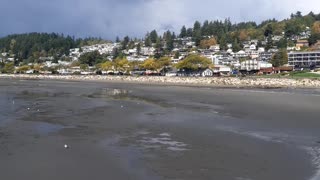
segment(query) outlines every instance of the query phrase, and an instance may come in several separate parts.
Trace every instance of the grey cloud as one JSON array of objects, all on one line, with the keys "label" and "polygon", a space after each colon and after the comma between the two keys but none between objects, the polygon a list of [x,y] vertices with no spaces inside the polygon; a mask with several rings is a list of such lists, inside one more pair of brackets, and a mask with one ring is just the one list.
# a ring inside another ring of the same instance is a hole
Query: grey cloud
[{"label": "grey cloud", "polygon": [[73,35],[78,37],[95,36],[106,38],[113,39],[118,35],[122,37],[126,35],[141,37],[148,31],[155,29],[162,31],[169,29],[178,31],[182,25],[191,26],[194,21],[198,20],[202,21],[206,19],[212,20],[230,17],[233,22],[248,21],[260,21],[264,19],[271,18],[282,19],[288,17],[290,13],[300,10],[304,13],[311,11],[317,12],[317,8],[320,4],[317,0],[309,0],[308,2],[300,0],[241,0],[243,1],[231,0],[220,1],[214,0],[115,0],[46,0],[2,0],[0,8],[0,16],[2,20],[0,27],[0,35],[4,35],[13,33],[34,32],[56,32]]}]

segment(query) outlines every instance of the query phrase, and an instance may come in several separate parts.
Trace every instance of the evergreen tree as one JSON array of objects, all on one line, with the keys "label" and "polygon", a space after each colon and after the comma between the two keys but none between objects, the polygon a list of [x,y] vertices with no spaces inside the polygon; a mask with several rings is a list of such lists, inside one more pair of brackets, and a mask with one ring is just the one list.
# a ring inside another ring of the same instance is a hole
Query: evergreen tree
[{"label": "evergreen tree", "polygon": [[268,50],[273,48],[273,42],[272,37],[270,34],[267,39],[267,41],[266,48],[264,49]]},{"label": "evergreen tree", "polygon": [[302,15],[301,11],[297,11],[295,17],[300,18],[302,17]]},{"label": "evergreen tree", "polygon": [[156,30],[153,30],[152,32],[151,30],[150,37],[152,43],[156,43],[156,42],[158,38],[158,34]]},{"label": "evergreen tree", "polygon": [[152,46],[152,42],[150,36],[150,35],[148,32],[145,38],[145,42],[144,40],[145,44],[146,47],[151,47]]},{"label": "evergreen tree", "polygon": [[85,64],[91,66],[92,66],[96,64],[101,63],[103,60],[103,58],[98,51],[94,51],[92,52],[86,53],[80,56],[79,60],[81,64]]},{"label": "evergreen tree", "polygon": [[219,40],[220,48],[223,50],[227,50],[227,45],[226,36],[224,35],[223,34]]},{"label": "evergreen tree", "polygon": [[138,43],[136,49],[137,47],[137,55],[139,56],[141,52],[141,46],[140,42]]},{"label": "evergreen tree", "polygon": [[192,37],[193,33],[193,29],[192,28],[188,28],[187,31],[187,37]]},{"label": "evergreen tree", "polygon": [[237,52],[241,50],[242,49],[239,43],[238,44],[238,40],[239,39],[235,38],[233,44],[232,42],[232,46],[233,52]]},{"label": "evergreen tree", "polygon": [[313,17],[314,18],[317,16],[312,12],[314,11],[310,11],[308,15],[309,16]]},{"label": "evergreen tree", "polygon": [[174,57],[176,59],[177,59],[181,56],[180,55],[179,51],[176,51]]},{"label": "evergreen tree", "polygon": [[185,26],[184,25],[181,29],[180,36],[178,37],[183,38],[187,37],[187,30]]},{"label": "evergreen tree", "polygon": [[120,41],[120,39],[117,35],[116,39],[116,43],[119,43]]},{"label": "evergreen tree", "polygon": [[58,56],[59,58],[64,55],[68,55],[70,49],[90,44],[105,43],[106,41],[99,39],[101,38],[96,38],[76,39],[70,36],[66,36],[54,33],[28,33],[24,34],[16,34],[7,36],[0,39],[0,51],[10,52],[12,56],[18,59],[17,63],[21,62],[25,60],[30,59],[38,61],[39,57],[44,56]]},{"label": "evergreen tree", "polygon": [[201,32],[201,30],[196,30],[193,35],[193,41],[194,41],[196,46],[199,46],[202,39]]},{"label": "evergreen tree", "polygon": [[197,21],[194,23],[193,32],[196,33],[196,31],[201,31],[201,23],[198,21]]},{"label": "evergreen tree", "polygon": [[288,55],[286,49],[281,49],[276,53],[274,54],[271,60],[271,64],[272,63],[274,67],[279,67],[284,65],[288,63]]},{"label": "evergreen tree", "polygon": [[162,45],[161,39],[159,36],[156,41],[155,47],[159,52],[161,48],[162,50],[163,46],[163,43]]},{"label": "evergreen tree", "polygon": [[130,39],[128,36],[125,36],[122,42],[122,49],[127,49],[128,47],[128,46]]},{"label": "evergreen tree", "polygon": [[170,51],[174,48],[174,43],[172,35],[170,31],[168,30],[166,33],[166,37],[165,38],[166,42],[167,50]]},{"label": "evergreen tree", "polygon": [[174,41],[177,37],[174,31],[172,34],[172,38]]},{"label": "evergreen tree", "polygon": [[268,24],[264,32],[264,36],[267,37],[270,35],[273,35],[273,29],[271,24]]},{"label": "evergreen tree", "polygon": [[286,48],[287,48],[287,43],[288,45],[287,40],[286,38],[282,38],[282,40],[281,38],[279,42],[277,42],[277,48],[281,49]]},{"label": "evergreen tree", "polygon": [[312,33],[308,40],[309,44],[309,45],[313,45],[318,42],[319,39],[320,41],[320,34]]},{"label": "evergreen tree", "polygon": [[194,43],[195,41],[196,46],[199,46],[202,39],[201,28],[201,23],[198,21],[197,20],[194,24],[192,36]]},{"label": "evergreen tree", "polygon": [[209,28],[209,22],[207,19],[206,22],[205,20],[201,29],[201,34],[205,36],[209,36],[210,35]]}]

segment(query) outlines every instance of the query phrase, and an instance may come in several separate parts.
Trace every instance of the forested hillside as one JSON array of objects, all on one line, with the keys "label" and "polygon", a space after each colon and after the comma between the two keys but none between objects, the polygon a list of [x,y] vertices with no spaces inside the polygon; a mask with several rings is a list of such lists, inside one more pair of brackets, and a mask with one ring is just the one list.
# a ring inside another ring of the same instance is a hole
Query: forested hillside
[{"label": "forested hillside", "polygon": [[45,57],[49,56],[54,57],[60,57],[63,55],[69,55],[69,49],[83,46],[88,45],[105,42],[105,41],[99,38],[76,39],[70,36],[65,36],[62,34],[53,33],[49,34],[50,33],[28,33],[26,34],[18,34],[10,35],[0,39],[0,52],[6,52],[13,56],[17,59],[21,60],[28,59],[39,59],[39,57]]},{"label": "forested hillside", "polygon": [[[207,20],[202,23],[198,21],[195,22],[193,27],[189,27],[183,26],[178,37],[182,38],[191,37],[198,47],[201,45],[201,41],[212,38],[211,43],[219,43],[222,49],[226,48],[227,43],[232,43],[233,45],[234,51],[241,49],[241,42],[254,39],[261,41],[263,41],[268,38],[269,46],[280,46],[280,48],[285,47],[289,44],[293,44],[298,37],[309,29],[311,32],[311,36],[307,38],[311,45],[317,41],[315,40],[320,40],[320,14],[315,14],[312,12],[304,16],[299,11],[294,14],[291,14],[290,18],[280,21],[273,19],[262,21],[259,25],[255,22],[247,22],[233,23],[228,19],[223,20],[225,21],[217,20],[211,21]],[[153,42],[157,46],[161,46],[160,42],[165,42],[169,51],[172,46],[170,39],[174,38],[175,34],[169,31],[166,32],[161,36],[154,30],[147,34],[145,44],[150,46]],[[275,45],[270,39],[275,36],[283,36],[283,39]]]},{"label": "forested hillside", "polygon": [[[161,52],[160,57],[164,55],[170,54],[177,44],[181,44],[183,39],[189,38],[194,42],[197,47],[204,49],[216,44],[220,44],[221,50],[227,50],[227,44],[232,44],[233,51],[236,52],[242,49],[244,42],[255,39],[259,41],[257,47],[266,47],[266,50],[274,47],[279,48],[285,48],[289,46],[294,46],[297,40],[304,39],[308,39],[310,46],[320,40],[320,14],[316,14],[312,12],[306,15],[302,15],[299,11],[290,15],[290,18],[280,21],[273,19],[262,21],[259,25],[255,22],[247,22],[234,23],[229,20],[231,19],[207,21],[202,22],[196,21],[192,27],[183,26],[178,34],[169,30],[160,35],[155,29],[149,33],[141,40],[127,36],[121,40],[117,38],[116,42],[120,42],[122,46],[117,50],[126,50],[136,48],[140,50],[142,45],[149,47],[153,46],[157,52]],[[19,61],[35,62],[40,57],[53,57],[57,60],[64,55],[68,55],[71,48],[108,42],[99,38],[76,39],[73,37],[55,33],[28,33],[26,34],[18,34],[10,35],[0,39],[0,52],[5,52]],[[278,35],[279,40],[272,40]]]}]

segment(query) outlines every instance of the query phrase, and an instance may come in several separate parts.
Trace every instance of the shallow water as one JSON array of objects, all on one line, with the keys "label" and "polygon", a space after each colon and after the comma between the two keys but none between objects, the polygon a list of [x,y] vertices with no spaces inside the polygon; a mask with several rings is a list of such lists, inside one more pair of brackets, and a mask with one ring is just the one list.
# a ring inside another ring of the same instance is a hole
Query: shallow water
[{"label": "shallow water", "polygon": [[15,105],[15,101],[12,96],[7,93],[3,93],[5,94],[0,94],[0,107],[1,111],[0,116],[0,127],[4,127],[6,124],[11,122],[14,118]]},{"label": "shallow water", "polygon": [[66,127],[62,125],[58,125],[42,122],[37,122],[37,124],[36,122],[34,126],[33,124],[34,131],[40,134],[44,135],[48,135],[52,133],[56,133],[65,128]]},{"label": "shallow water", "polygon": [[[319,90],[314,89],[310,90],[275,89],[271,90],[206,88],[138,85],[130,84],[51,81],[0,81],[1,87],[0,92],[0,167],[3,171],[0,176],[1,179],[65,179],[88,179],[88,177],[116,179],[214,179],[225,180],[236,179],[267,180],[271,179],[316,180],[319,167],[320,124],[317,119],[319,115]],[[71,148],[66,150],[62,147],[67,143]],[[39,169],[39,174],[32,173],[34,169]]]}]

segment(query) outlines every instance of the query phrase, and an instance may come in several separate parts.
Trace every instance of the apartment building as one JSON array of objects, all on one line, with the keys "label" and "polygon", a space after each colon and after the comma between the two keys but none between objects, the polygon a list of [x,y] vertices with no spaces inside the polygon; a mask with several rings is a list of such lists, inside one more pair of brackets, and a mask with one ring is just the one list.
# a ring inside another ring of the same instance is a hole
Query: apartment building
[{"label": "apartment building", "polygon": [[315,65],[316,67],[320,67],[320,51],[314,51],[310,52],[292,52],[288,53],[288,64],[293,66],[300,67],[310,67],[311,65]]}]

